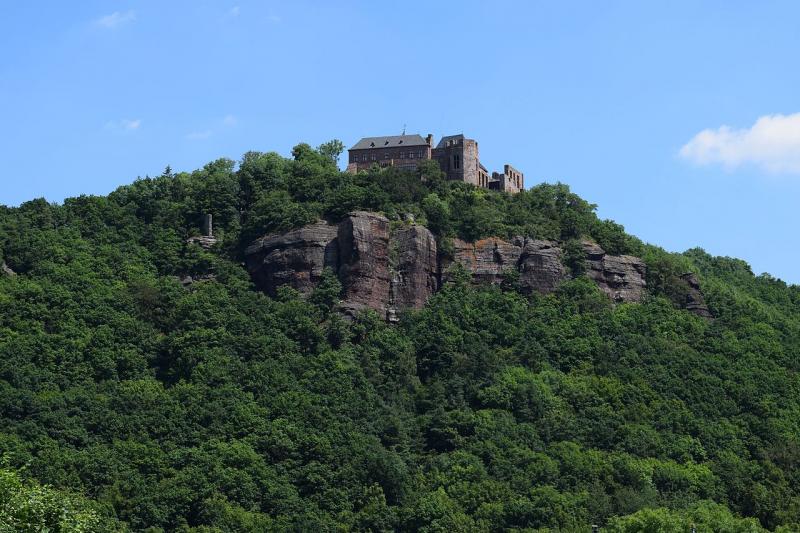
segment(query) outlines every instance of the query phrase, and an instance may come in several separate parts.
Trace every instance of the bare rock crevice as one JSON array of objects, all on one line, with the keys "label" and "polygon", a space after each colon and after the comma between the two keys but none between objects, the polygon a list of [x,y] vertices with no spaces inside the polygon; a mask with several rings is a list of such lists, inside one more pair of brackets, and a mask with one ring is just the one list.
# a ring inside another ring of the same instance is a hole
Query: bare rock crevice
[{"label": "bare rock crevice", "polygon": [[437,243],[432,233],[425,226],[413,225],[402,227],[392,232],[391,239],[396,257],[389,260],[392,264],[389,301],[387,316],[390,320],[395,320],[397,316],[397,311],[405,309],[418,309],[423,307],[430,296],[434,294],[439,288],[439,272]]},{"label": "bare rock crevice", "polygon": [[4,262],[6,261],[2,261],[0,264],[0,272],[4,275],[10,276],[14,276],[17,274]]},{"label": "bare rock crevice", "polygon": [[389,221],[384,217],[374,213],[359,211],[350,214],[338,227],[338,249],[339,259],[338,276],[343,286],[343,308],[347,313],[352,314],[369,307],[384,315],[387,310],[390,291],[389,246]]}]

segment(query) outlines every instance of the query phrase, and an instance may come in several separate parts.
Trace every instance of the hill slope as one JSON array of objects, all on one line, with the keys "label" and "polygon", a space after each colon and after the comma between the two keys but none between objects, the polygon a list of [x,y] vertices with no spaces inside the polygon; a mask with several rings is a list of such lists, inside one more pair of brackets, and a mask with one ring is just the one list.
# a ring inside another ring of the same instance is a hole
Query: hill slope
[{"label": "hill slope", "polygon": [[[25,465],[25,477],[88,497],[97,516],[134,530],[328,530],[483,531],[507,529],[576,530],[597,522],[610,531],[640,531],[655,523],[676,532],[694,522],[701,531],[750,531],[800,528],[800,289],[766,276],[755,277],[745,263],[696,250],[672,255],[626,234],[621,226],[595,217],[593,206],[560,185],[542,185],[512,197],[443,181],[434,167],[423,167],[419,176],[384,170],[354,176],[340,173],[326,151],[299,145],[289,160],[276,154],[246,153],[237,170],[232,161],[218,160],[197,171],[138,180],[104,197],[77,197],[56,206],[40,200],[0,210],[0,251],[11,273],[0,274],[0,445],[8,472]],[[433,231],[444,254],[454,240],[524,235],[563,243],[565,267],[576,275],[548,295],[522,295],[512,283],[476,287],[457,273],[421,310],[402,314],[396,326],[367,311],[350,323],[334,311],[342,286],[329,275],[305,298],[285,286],[271,298],[255,290],[242,264],[245,247],[257,237],[305,225],[323,217],[335,223],[355,209],[377,211],[396,221],[410,214]],[[591,239],[610,253],[642,256],[647,266],[648,295],[642,303],[615,305],[580,273],[584,267],[581,239]],[[715,320],[705,320],[681,309],[682,273],[697,273]],[[214,213],[219,243],[209,251],[186,240],[199,234],[202,214]],[[1,486],[0,504],[19,489]]]}]

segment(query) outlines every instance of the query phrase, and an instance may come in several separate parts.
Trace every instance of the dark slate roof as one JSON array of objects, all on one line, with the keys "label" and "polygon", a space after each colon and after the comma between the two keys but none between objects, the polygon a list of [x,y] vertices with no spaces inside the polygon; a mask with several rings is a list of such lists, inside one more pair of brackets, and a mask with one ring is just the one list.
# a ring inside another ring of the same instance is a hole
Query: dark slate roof
[{"label": "dark slate roof", "polygon": [[385,136],[379,137],[369,137],[363,138],[349,150],[353,150],[388,147],[409,146],[426,146],[427,142],[418,134],[410,135]]},{"label": "dark slate roof", "polygon": [[445,136],[438,142],[437,148],[442,148],[446,147],[447,140],[448,141],[458,139],[458,140],[462,140],[465,138],[463,134],[459,134],[455,135]]}]

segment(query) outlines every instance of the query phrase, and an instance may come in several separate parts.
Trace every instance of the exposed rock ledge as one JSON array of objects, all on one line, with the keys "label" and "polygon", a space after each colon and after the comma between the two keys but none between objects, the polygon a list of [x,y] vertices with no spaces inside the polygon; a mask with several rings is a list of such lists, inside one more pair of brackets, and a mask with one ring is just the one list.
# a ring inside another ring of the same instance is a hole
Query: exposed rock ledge
[{"label": "exposed rock ledge", "polygon": [[[557,242],[517,237],[510,242],[497,238],[488,238],[472,243],[455,239],[453,259],[439,260],[435,238],[427,228],[417,225],[404,226],[391,230],[388,219],[375,213],[359,211],[350,214],[337,226],[322,221],[278,235],[268,235],[253,242],[245,251],[247,268],[259,289],[274,296],[279,286],[288,285],[306,294],[316,286],[325,268],[332,268],[343,285],[343,310],[351,315],[364,308],[374,309],[389,320],[395,320],[398,310],[419,309],[440,286],[443,274],[454,262],[463,265],[477,283],[501,283],[509,270],[518,272],[520,290],[527,292],[550,293],[569,275],[562,262],[562,251]],[[596,244],[585,242],[587,274],[614,302],[640,302],[645,294],[645,264],[638,257],[609,255]],[[694,277],[694,284],[686,279],[692,290],[686,308],[702,316],[711,316],[702,301],[702,295]]]},{"label": "exposed rock ledge", "polygon": [[689,311],[699,316],[709,319],[713,317],[705,302],[704,296],[701,290],[699,282],[695,274],[691,273],[686,273],[681,276],[688,286],[684,308]]}]

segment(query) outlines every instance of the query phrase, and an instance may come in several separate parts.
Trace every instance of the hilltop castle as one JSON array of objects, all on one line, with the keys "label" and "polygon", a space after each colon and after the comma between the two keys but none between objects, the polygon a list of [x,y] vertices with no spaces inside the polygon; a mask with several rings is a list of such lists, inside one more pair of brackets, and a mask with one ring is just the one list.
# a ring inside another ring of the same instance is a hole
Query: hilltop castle
[{"label": "hilltop castle", "polygon": [[458,180],[480,187],[514,193],[524,189],[524,174],[507,163],[502,171],[489,173],[479,160],[478,142],[461,134],[446,136],[433,148],[433,136],[429,133],[425,139],[420,134],[363,138],[348,151],[349,155],[347,171],[352,173],[368,169],[375,164],[385,168],[390,166],[414,171],[421,161],[436,160],[449,180]]}]

